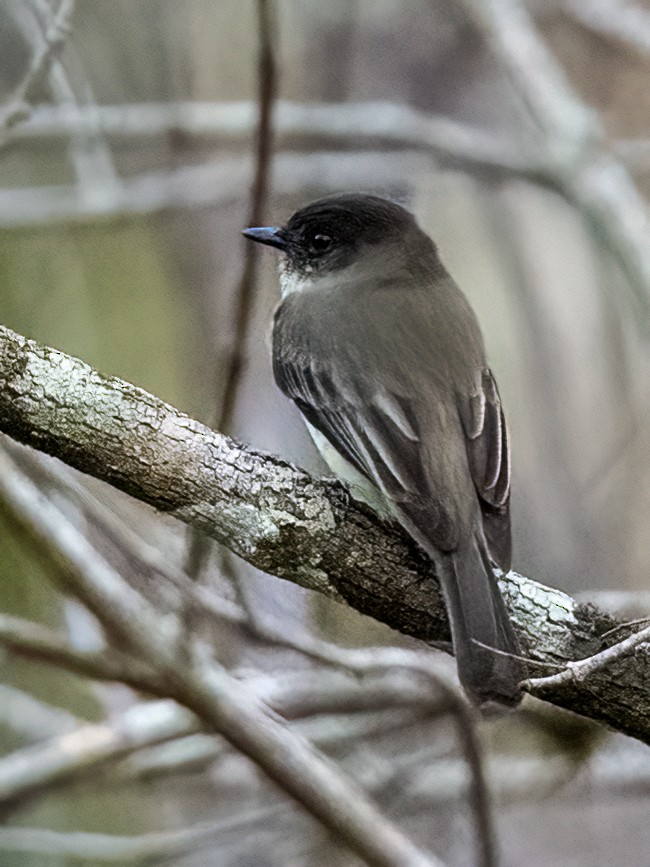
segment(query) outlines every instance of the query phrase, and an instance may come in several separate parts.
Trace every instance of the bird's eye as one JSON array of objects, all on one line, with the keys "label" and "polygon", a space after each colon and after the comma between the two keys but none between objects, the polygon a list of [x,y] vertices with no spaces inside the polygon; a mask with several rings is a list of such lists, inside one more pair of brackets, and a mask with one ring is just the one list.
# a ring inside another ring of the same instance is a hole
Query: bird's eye
[{"label": "bird's eye", "polygon": [[333,243],[332,237],[323,233],[313,233],[308,239],[309,246],[313,252],[318,254],[323,253],[330,249]]}]

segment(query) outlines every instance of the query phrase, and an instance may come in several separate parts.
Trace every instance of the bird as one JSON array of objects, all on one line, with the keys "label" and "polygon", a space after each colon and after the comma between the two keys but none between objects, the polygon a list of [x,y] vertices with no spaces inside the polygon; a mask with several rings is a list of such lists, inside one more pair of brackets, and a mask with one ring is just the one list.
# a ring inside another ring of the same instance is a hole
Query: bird
[{"label": "bird", "polygon": [[507,573],[511,568],[510,455],[506,422],[496,382],[486,360],[482,335],[475,313],[441,261],[437,247],[407,209],[391,199],[369,193],[347,192],[321,198],[297,210],[284,225],[244,228],[244,237],[279,250],[281,300],[273,318],[272,365],[276,385],[297,405],[318,448],[332,472],[350,488],[351,495],[371,505],[382,517],[396,520],[433,562],[445,600],[460,683],[474,704],[515,706],[521,699],[525,670],[519,644],[495,575],[494,565]]}]

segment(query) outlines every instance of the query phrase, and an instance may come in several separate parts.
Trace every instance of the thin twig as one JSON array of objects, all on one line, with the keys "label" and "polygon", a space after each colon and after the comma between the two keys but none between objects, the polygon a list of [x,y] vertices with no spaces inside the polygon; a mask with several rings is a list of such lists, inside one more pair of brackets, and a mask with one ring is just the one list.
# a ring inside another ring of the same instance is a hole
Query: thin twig
[{"label": "thin twig", "polygon": [[4,144],[4,139],[11,128],[27,118],[32,110],[31,105],[45,76],[60,54],[71,31],[70,24],[75,5],[75,0],[61,0],[58,10],[46,32],[41,46],[33,55],[27,72],[4,107],[0,111],[0,145]]},{"label": "thin twig", "polygon": [[85,604],[102,623],[107,633],[122,642],[166,679],[169,695],[193,712],[213,730],[254,761],[272,779],[364,859],[378,867],[429,867],[439,863],[434,857],[422,852],[382,815],[361,790],[311,746],[288,731],[249,690],[214,662],[211,652],[199,645],[194,648],[190,666],[185,654],[178,654],[178,623],[169,617],[164,618],[107,563],[101,563],[83,535],[7,460],[1,457],[0,492],[3,513],[24,535],[35,549],[55,571],[64,586]]},{"label": "thin twig", "polygon": [[476,713],[465,698],[456,682],[431,654],[424,654],[400,648],[371,647],[362,649],[341,648],[328,642],[303,633],[279,634],[256,618],[248,626],[259,638],[294,649],[322,662],[365,675],[372,671],[385,670],[408,671],[412,674],[424,675],[430,683],[431,694],[439,697],[432,709],[432,714],[450,713],[455,721],[462,753],[470,770],[470,800],[477,838],[477,863],[485,867],[494,867],[498,863],[495,827],[491,799],[486,777]]},{"label": "thin twig", "polygon": [[633,291],[642,323],[647,323],[650,306],[650,247],[647,242],[650,224],[649,209],[628,171],[606,146],[606,136],[596,113],[588,108],[573,91],[563,70],[538,34],[530,14],[519,0],[462,0],[468,15],[481,32],[517,89],[541,133],[538,144],[549,181],[582,212],[597,236],[602,237],[623,270]]},{"label": "thin twig", "polygon": [[[277,86],[276,79],[274,0],[257,0],[256,7],[258,38],[257,84],[258,92],[258,118],[255,139],[255,156],[253,181],[250,194],[250,207],[247,225],[261,225],[265,211],[268,195],[272,150],[272,115]],[[247,351],[247,345],[257,278],[259,251],[256,244],[243,244],[243,262],[242,271],[233,295],[235,307],[234,319],[230,331],[230,350],[222,377],[224,382],[215,416],[215,428],[230,433]],[[193,527],[189,527],[187,559],[185,570],[192,580],[197,580],[202,573],[212,549],[212,540]],[[184,632],[190,632],[196,613],[192,605],[188,603],[183,626]],[[228,554],[225,550],[221,562],[224,573],[230,572]]]},{"label": "thin twig", "polygon": [[562,7],[568,15],[585,27],[600,35],[620,42],[645,56],[650,55],[650,12],[639,3],[604,0],[563,0]]},{"label": "thin twig", "polygon": [[527,679],[524,686],[531,691],[543,690],[550,687],[554,688],[569,686],[585,681],[587,678],[629,655],[641,645],[650,643],[650,626],[635,633],[624,640],[594,655],[578,661],[569,662],[559,673],[547,677]]},{"label": "thin twig", "polygon": [[86,724],[51,738],[45,742],[19,749],[0,758],[0,804],[4,810],[32,796],[95,771],[98,766],[114,762],[141,749],[199,731],[200,725],[194,716],[168,699],[157,702],[133,706],[113,720],[95,724]]},{"label": "thin twig", "polygon": [[110,647],[90,652],[81,650],[70,645],[65,638],[47,627],[24,619],[0,613],[0,645],[18,656],[63,668],[67,670],[96,680],[107,681],[119,681],[141,689],[144,684],[150,693],[154,691],[155,678],[153,672],[150,668]]},{"label": "thin twig", "polygon": [[242,834],[248,829],[251,833],[263,823],[270,823],[291,810],[286,803],[282,802],[263,809],[241,811],[235,816],[215,822],[205,823],[177,830],[159,831],[130,836],[124,836],[85,832],[59,832],[47,829],[30,827],[0,828],[0,851],[37,854],[59,859],[89,862],[147,863],[151,860],[177,858],[189,852],[193,853],[217,840],[222,844],[222,837],[233,834]]},{"label": "thin twig", "polygon": [[[268,196],[273,136],[272,124],[273,106],[277,88],[276,77],[274,6],[273,0],[256,0],[259,42],[257,79],[258,93],[258,119],[255,140],[255,166],[247,225],[257,226],[263,223]],[[232,346],[224,377],[223,395],[216,425],[217,429],[227,432],[231,429],[239,383],[245,362],[247,341],[250,324],[259,257],[256,245],[245,243],[243,247],[243,268],[234,296],[236,307],[231,337]]]}]

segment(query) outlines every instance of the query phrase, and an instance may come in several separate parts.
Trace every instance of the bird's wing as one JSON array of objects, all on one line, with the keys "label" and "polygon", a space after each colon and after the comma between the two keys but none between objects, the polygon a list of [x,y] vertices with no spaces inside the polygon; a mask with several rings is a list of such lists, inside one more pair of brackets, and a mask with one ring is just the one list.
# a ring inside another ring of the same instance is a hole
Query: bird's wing
[{"label": "bird's wing", "polygon": [[481,380],[475,392],[467,398],[460,397],[459,406],[465,434],[470,471],[479,499],[483,516],[484,528],[491,554],[500,567],[507,571],[510,567],[511,553],[509,509],[510,485],[510,460],[508,434],[497,386],[490,370],[486,368],[481,372]]},{"label": "bird's wing", "polygon": [[[395,293],[382,297],[383,304],[363,310],[363,322],[337,320],[340,335],[335,345],[328,333],[328,307],[318,309],[319,323],[306,321],[317,302],[290,295],[276,312],[273,360],[275,380],[284,393],[295,402],[309,423],[392,503],[412,526],[417,526],[439,549],[452,550],[457,543],[459,510],[467,517],[471,510],[472,486],[464,487],[462,464],[466,463],[482,512],[483,524],[491,556],[506,572],[510,565],[509,468],[507,435],[498,392],[490,371],[482,366],[480,353],[459,377],[454,390],[448,384],[447,372],[436,368],[445,364],[446,352],[434,351],[429,336],[434,330],[436,311],[420,303],[409,311]],[[452,353],[459,351],[453,333],[448,344]],[[422,375],[426,375],[427,393],[422,393]],[[395,358],[394,344],[400,345],[401,358]],[[371,372],[381,369],[381,381]]]},{"label": "bird's wing", "polygon": [[311,425],[323,434],[335,449],[386,496],[397,503],[417,494],[423,483],[419,452],[419,437],[415,419],[409,419],[409,408],[396,396],[381,388],[369,390],[364,379],[344,382],[333,368],[312,354],[303,354],[295,345],[292,352],[276,352],[274,356],[274,373],[277,384],[285,394],[293,400]]},{"label": "bird's wing", "polygon": [[274,332],[273,366],[276,382],[283,392],[294,401],[304,416],[356,470],[376,486],[389,504],[405,514],[419,514],[438,546],[444,549],[453,548],[457,531],[440,496],[439,486],[423,454],[422,436],[435,441],[434,448],[439,450],[443,439],[429,430],[431,420],[422,400],[398,387],[398,377],[390,375],[390,362],[385,368],[386,377],[380,382],[368,374],[363,357],[354,357],[355,340],[346,340],[335,352],[322,336],[324,330],[293,327],[290,305],[285,302],[277,311]]}]

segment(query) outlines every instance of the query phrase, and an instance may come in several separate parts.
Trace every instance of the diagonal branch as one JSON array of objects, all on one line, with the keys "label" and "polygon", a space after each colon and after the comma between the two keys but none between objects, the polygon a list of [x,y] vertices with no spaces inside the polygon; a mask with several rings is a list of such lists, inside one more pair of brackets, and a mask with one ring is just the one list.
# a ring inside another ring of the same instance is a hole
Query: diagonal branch
[{"label": "diagonal branch", "polygon": [[140,689],[144,683],[150,692],[154,691],[155,678],[152,671],[135,660],[112,648],[104,647],[97,651],[86,651],[76,648],[67,642],[61,635],[47,627],[21,618],[0,613],[0,647],[9,650],[17,656],[57,666],[80,675],[104,681],[119,681]]},{"label": "diagonal branch", "polygon": [[102,624],[106,632],[155,669],[157,677],[165,679],[167,694],[193,713],[212,730],[257,764],[279,787],[292,796],[368,863],[382,867],[436,867],[441,863],[412,844],[345,775],[302,738],[291,733],[255,694],[215,662],[210,649],[196,641],[188,648],[182,640],[180,624],[173,615],[162,616],[149,601],[130,586],[111,564],[99,557],[82,532],[62,519],[59,511],[27,477],[23,475],[6,455],[0,455],[0,509],[53,571],[67,590],[85,604]]},{"label": "diagonal branch", "polygon": [[57,12],[40,45],[31,60],[28,70],[6,105],[0,109],[0,145],[5,134],[14,126],[27,118],[31,111],[31,102],[36,96],[45,76],[62,51],[70,31],[70,22],[75,6],[74,0],[62,0]]},{"label": "diagonal branch", "polygon": [[[236,443],[202,425],[140,389],[115,378],[104,378],[82,362],[0,327],[0,429],[11,437],[55,456],[78,469],[102,479],[153,506],[199,528],[259,568],[334,598],[407,634],[428,642],[448,640],[448,628],[435,574],[424,556],[399,528],[382,523],[368,508],[354,502],[340,485],[327,480],[317,480],[281,460]],[[511,572],[499,580],[530,661],[563,666],[569,661],[589,657],[614,642],[600,638],[617,623],[602,611],[575,603],[569,596]],[[647,644],[641,644],[632,655],[616,655],[610,665],[591,671],[571,688],[542,680],[529,686],[532,693],[650,743],[650,697]]]},{"label": "diagonal branch", "polygon": [[[195,525],[257,567],[353,605],[368,614],[426,640],[448,639],[443,606],[434,577],[426,577],[429,567],[426,560],[399,530],[382,526],[370,510],[350,506],[348,494],[336,483],[316,480],[287,463],[233,442],[138,388],[115,378],[106,379],[83,363],[0,327],[0,429],[15,439],[56,456],[77,469],[101,479],[164,512]],[[383,588],[386,569],[393,571],[405,594],[405,604],[392,611]]]},{"label": "diagonal branch", "polygon": [[613,155],[607,145],[604,130],[596,114],[583,103],[571,88],[566,74],[539,35],[525,4],[516,0],[461,0],[465,11],[489,45],[526,105],[530,115],[540,130],[539,148],[547,165],[547,172],[564,196],[576,205],[591,226],[595,235],[603,240],[621,267],[635,293],[642,324],[646,322],[650,292],[650,250],[647,243],[650,215],[648,207],[628,171]]},{"label": "diagonal branch", "polygon": [[76,729],[57,734],[46,741],[16,750],[0,759],[0,806],[5,813],[8,806],[12,807],[33,796],[40,795],[62,784],[97,771],[103,765],[113,763],[146,747],[150,747],[201,730],[195,717],[168,699],[156,702],[135,705],[110,722],[80,724]]}]

